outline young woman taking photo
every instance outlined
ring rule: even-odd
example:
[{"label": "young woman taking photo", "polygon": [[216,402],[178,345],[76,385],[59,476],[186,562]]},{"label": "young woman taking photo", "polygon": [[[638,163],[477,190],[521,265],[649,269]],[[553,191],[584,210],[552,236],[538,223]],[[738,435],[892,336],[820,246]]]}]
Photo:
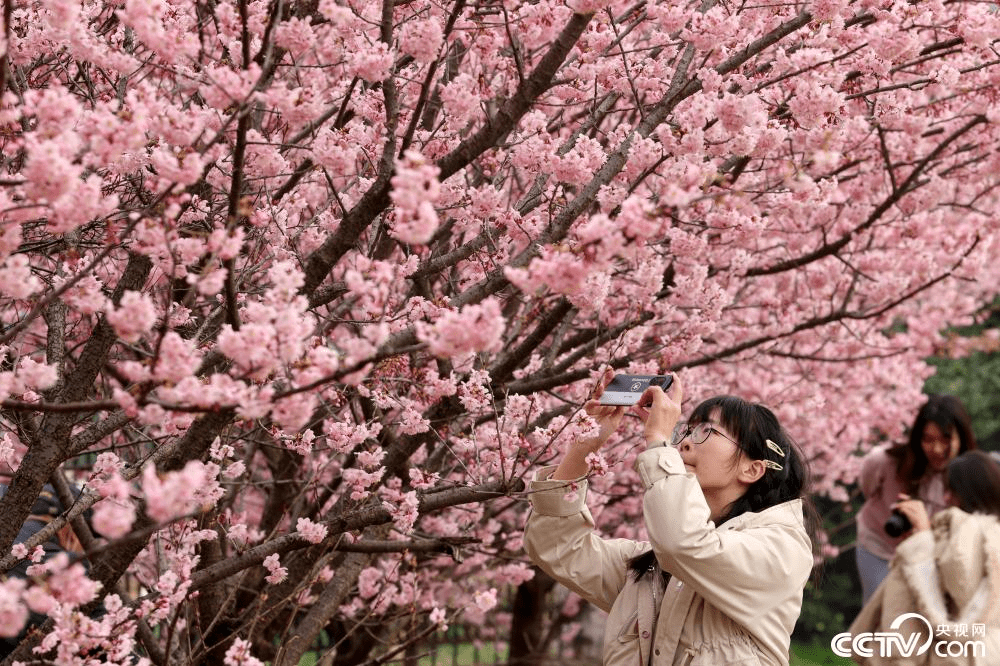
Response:
[{"label": "young woman taking photo", "polygon": [[540,469],[529,489],[532,507],[523,542],[531,559],[551,576],[609,614],[604,637],[604,666],[685,666],[699,664],[788,665],[791,632],[800,613],[803,591],[813,565],[812,547],[802,512],[808,471],[793,442],[769,409],[729,395],[710,398],[694,409],[686,423],[680,423],[682,388],[677,377],[667,391],[651,385],[635,408],[643,423],[647,446],[634,463],[642,482],[644,519],[649,542],[601,538],[586,504],[587,455],[600,449],[619,426],[627,408],[602,406],[597,401],[612,376],[607,373],[584,408],[601,426],[597,438],[572,443],[558,467]]}]

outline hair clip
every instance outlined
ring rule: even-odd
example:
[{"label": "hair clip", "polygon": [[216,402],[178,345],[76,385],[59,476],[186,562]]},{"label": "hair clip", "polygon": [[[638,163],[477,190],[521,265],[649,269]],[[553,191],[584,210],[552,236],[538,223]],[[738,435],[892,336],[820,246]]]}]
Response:
[{"label": "hair clip", "polygon": [[783,470],[783,466],[775,461],[769,460],[763,460],[764,465],[768,468],[778,471]]},{"label": "hair clip", "polygon": [[766,439],[765,442],[768,448],[783,458],[785,457],[785,453],[783,449],[778,445],[770,439]]}]

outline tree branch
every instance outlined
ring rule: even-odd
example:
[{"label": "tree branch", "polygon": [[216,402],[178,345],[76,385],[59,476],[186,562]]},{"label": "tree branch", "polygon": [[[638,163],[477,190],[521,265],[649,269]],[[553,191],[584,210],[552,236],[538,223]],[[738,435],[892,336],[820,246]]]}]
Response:
[{"label": "tree branch", "polygon": [[979,125],[987,122],[985,116],[979,115],[954,132],[918,163],[905,180],[882,201],[863,222],[859,224],[835,241],[824,245],[809,253],[797,258],[785,261],[769,266],[748,269],[744,275],[750,277],[775,274],[792,270],[836,253],[844,247],[858,234],[874,225],[882,215],[913,189],[918,179],[930,163],[940,155],[952,143]]}]

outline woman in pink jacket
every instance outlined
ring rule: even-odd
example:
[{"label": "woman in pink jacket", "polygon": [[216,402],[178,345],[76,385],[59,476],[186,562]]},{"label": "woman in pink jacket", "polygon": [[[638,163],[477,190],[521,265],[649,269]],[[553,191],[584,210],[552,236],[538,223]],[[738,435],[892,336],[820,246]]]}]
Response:
[{"label": "woman in pink jacket", "polygon": [[[540,469],[528,490],[533,509],[525,529],[524,546],[531,559],[548,574],[609,614],[604,637],[604,666],[786,666],[789,662],[790,636],[801,609],[803,590],[814,564],[811,543],[803,517],[803,499],[808,474],[804,461],[770,409],[729,395],[712,398],[697,406],[686,423],[680,423],[681,386],[677,377],[667,393],[655,386],[648,388],[637,406],[648,447],[635,462],[644,492],[643,509],[648,541],[601,538],[586,504],[588,455],[599,450],[620,424],[626,408],[603,406],[590,399],[585,408],[601,425],[599,436],[571,444],[559,466]],[[598,398],[611,378],[608,374],[593,395]]]},{"label": "woman in pink jacket", "polygon": [[919,411],[911,428],[908,441],[897,446],[876,448],[863,459],[859,482],[865,501],[856,518],[857,536],[855,559],[862,585],[863,603],[867,603],[888,572],[888,564],[901,540],[900,531],[886,532],[886,525],[901,494],[922,500],[930,517],[946,507],[943,474],[949,462],[959,454],[977,447],[968,414],[959,399],[950,395],[931,395]]}]

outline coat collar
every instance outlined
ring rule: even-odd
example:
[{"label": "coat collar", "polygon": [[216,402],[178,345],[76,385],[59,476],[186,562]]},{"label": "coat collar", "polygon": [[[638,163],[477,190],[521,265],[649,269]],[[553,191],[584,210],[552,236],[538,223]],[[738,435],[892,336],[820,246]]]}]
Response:
[{"label": "coat collar", "polygon": [[719,530],[740,530],[763,526],[785,525],[796,528],[804,528],[803,503],[801,499],[794,499],[768,508],[758,512],[746,512],[718,526]]}]

